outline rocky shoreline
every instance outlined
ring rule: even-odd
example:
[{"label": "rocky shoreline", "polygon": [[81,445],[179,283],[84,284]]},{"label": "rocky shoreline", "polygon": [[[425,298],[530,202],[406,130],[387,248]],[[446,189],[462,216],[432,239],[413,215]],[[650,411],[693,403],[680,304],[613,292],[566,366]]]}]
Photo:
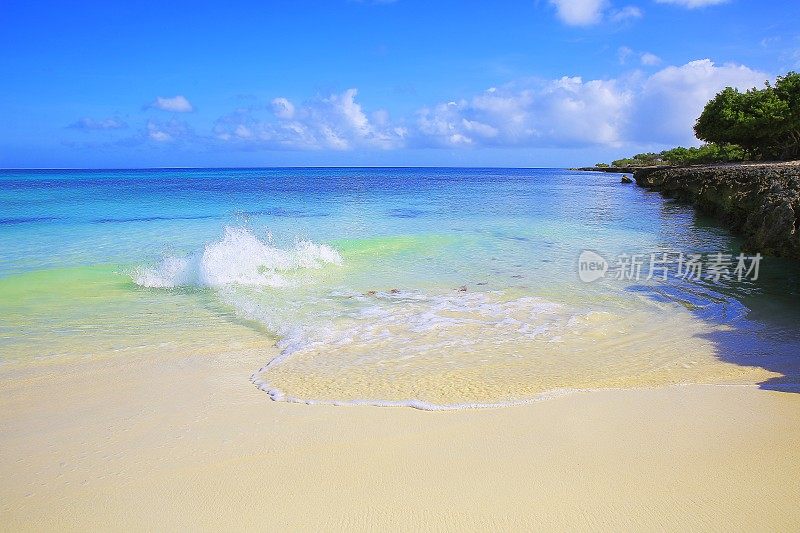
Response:
[{"label": "rocky shoreline", "polygon": [[800,259],[800,160],[795,162],[734,164],[681,167],[657,167],[617,170],[617,172],[633,172],[636,183],[641,187],[660,192],[665,196],[694,204],[698,210],[716,217],[744,238],[744,252]]}]

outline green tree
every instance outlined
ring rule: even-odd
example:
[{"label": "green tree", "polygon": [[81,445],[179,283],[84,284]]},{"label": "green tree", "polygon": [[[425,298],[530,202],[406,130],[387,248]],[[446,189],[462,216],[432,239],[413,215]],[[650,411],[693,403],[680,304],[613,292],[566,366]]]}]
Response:
[{"label": "green tree", "polygon": [[650,166],[662,164],[660,157],[660,154],[652,153],[643,153],[634,155],[632,158],[625,158],[613,161],[611,166],[620,167],[637,167]]},{"label": "green tree", "polygon": [[800,74],[793,72],[789,72],[786,76],[778,77],[774,89],[777,98],[786,105],[786,110],[784,116],[783,127],[780,133],[778,148],[782,153],[782,158],[787,159],[800,157]]},{"label": "green tree", "polygon": [[800,74],[791,72],[778,78],[774,87],[767,83],[763,89],[752,89],[744,92],[728,87],[716,95],[705,107],[694,128],[698,138],[710,143],[737,144],[756,159],[790,159],[800,156]]},{"label": "green tree", "polygon": [[660,157],[667,164],[680,166],[684,165],[703,164],[736,162],[748,159],[747,154],[744,149],[737,145],[709,143],[699,147],[691,147],[689,148],[679,147],[661,152]]}]

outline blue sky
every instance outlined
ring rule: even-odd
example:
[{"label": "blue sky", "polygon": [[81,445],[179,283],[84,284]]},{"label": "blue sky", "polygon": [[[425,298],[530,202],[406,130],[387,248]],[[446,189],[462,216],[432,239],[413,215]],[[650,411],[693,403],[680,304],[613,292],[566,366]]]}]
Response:
[{"label": "blue sky", "polygon": [[800,2],[785,0],[546,0],[480,2],[347,0],[264,2],[21,2],[6,0],[0,6],[0,167],[95,167],[346,165],[564,166],[596,163],[634,152],[694,143],[691,127],[704,102],[724,86],[751,87],[792,69],[800,70]]}]

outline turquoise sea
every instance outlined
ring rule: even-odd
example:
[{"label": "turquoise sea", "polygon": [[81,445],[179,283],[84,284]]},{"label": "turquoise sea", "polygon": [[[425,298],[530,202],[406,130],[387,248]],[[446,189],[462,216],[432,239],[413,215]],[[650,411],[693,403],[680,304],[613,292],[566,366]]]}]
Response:
[{"label": "turquoise sea", "polygon": [[429,409],[493,406],[533,401],[576,390],[616,387],[647,387],[691,383],[756,383],[763,387],[795,390],[800,374],[800,267],[794,262],[764,257],[757,279],[612,278],[585,283],[578,277],[578,256],[587,249],[607,258],[662,253],[739,254],[740,242],[714,220],[697,215],[692,208],[620,182],[620,176],[552,169],[376,168],[287,168],[261,169],[0,170],[0,367],[65,363],[88,358],[159,356],[220,356],[235,347],[263,352],[263,367],[242,378],[242,387],[260,387],[269,399],[304,402],[409,405]]}]

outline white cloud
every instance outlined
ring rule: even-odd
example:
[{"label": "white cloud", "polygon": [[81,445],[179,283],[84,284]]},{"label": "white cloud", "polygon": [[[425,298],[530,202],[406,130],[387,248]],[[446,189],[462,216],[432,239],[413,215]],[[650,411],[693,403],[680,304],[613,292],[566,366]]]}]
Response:
[{"label": "white cloud", "polygon": [[179,140],[183,140],[192,137],[192,133],[186,122],[174,119],[165,122],[150,120],[146,123],[146,135],[147,139],[160,143],[165,143]]},{"label": "white cloud", "polygon": [[691,9],[702,7],[722,4],[727,2],[730,0],[656,0],[657,3],[670,4],[677,5]]},{"label": "white cloud", "polygon": [[692,127],[707,101],[727,85],[743,89],[762,84],[769,75],[738,65],[716,65],[706,58],[679,67],[669,66],[648,77],[636,74],[618,79],[586,81],[579,77],[564,77],[557,80],[529,83],[522,87],[511,86],[490,90],[470,98],[426,108],[419,112],[414,139],[416,145],[452,147],[479,146],[580,146],[595,145],[618,146],[627,143],[696,144]]},{"label": "white cloud", "polygon": [[285,119],[291,119],[294,115],[295,110],[294,106],[288,99],[281,97],[272,100],[273,112],[277,117]]},{"label": "white cloud", "polygon": [[[356,88],[298,105],[286,98],[274,98],[271,113],[259,108],[241,109],[216,121],[214,131],[215,141],[245,149],[298,150],[333,150],[414,148],[551,147],[621,146],[652,144],[698,144],[691,128],[706,102],[727,85],[743,89],[761,85],[770,76],[744,66],[731,64],[716,65],[708,58],[678,66],[667,66],[648,76],[640,71],[615,79],[593,80],[567,76],[552,80],[524,80],[501,87],[494,87],[472,96],[444,102],[420,109],[411,121],[393,122],[386,111],[366,112],[358,102]],[[165,124],[153,122],[147,126],[151,140],[163,142],[192,136],[183,123],[172,121]],[[623,49],[620,54],[639,58],[643,63],[654,64],[658,59],[650,54]]]},{"label": "white cloud", "polygon": [[157,97],[150,105],[150,107],[165,111],[176,112],[190,112],[194,110],[193,106],[188,100],[188,99],[181,95],[179,95],[172,97]]},{"label": "white cloud", "polygon": [[612,22],[622,22],[626,20],[640,18],[644,15],[641,9],[635,6],[630,5],[618,10],[612,11],[609,17]]},{"label": "white cloud", "polygon": [[691,128],[707,102],[718,92],[727,86],[735,87],[743,90],[762,85],[769,75],[741,65],[729,64],[718,66],[708,59],[704,59],[691,62],[679,67],[669,66],[657,72],[645,80],[639,90],[636,106],[631,110],[631,115],[635,120],[631,135],[637,141],[651,141],[669,144],[676,144],[696,142]]},{"label": "white cloud", "polygon": [[152,130],[148,127],[148,137],[152,140],[159,142],[167,142],[173,140],[169,134],[165,132],[156,130]]},{"label": "white cloud", "polygon": [[622,114],[632,95],[616,81],[593,80],[585,82],[579,77],[564,77],[557,80],[537,83],[521,89],[512,88],[490,89],[472,98],[423,109],[418,113],[416,143],[451,147],[484,145],[495,146],[568,145],[583,144],[615,144],[619,139],[619,125],[623,118]]},{"label": "white cloud", "polygon": [[125,122],[118,118],[95,119],[86,117],[79,120],[69,125],[68,128],[78,129],[87,131],[94,130],[111,130],[128,128],[128,126]]},{"label": "white cloud", "polygon": [[647,52],[645,52],[640,55],[640,61],[642,65],[649,66],[655,66],[661,64],[661,58],[654,54]]},{"label": "white cloud", "polygon": [[599,23],[602,18],[602,13],[608,4],[607,0],[550,0],[550,3],[555,6],[558,17],[566,24],[576,26],[587,26]]},{"label": "white cloud", "polygon": [[217,121],[214,130],[215,136],[222,141],[243,144],[247,146],[277,149],[321,149],[344,150],[356,148],[373,148],[386,149],[399,147],[403,144],[407,133],[406,129],[391,123],[386,111],[375,111],[370,119],[356,100],[357,89],[350,89],[340,94],[334,94],[297,106],[286,98],[280,97],[272,100],[273,119],[259,117],[251,110],[240,110]]},{"label": "white cloud", "polygon": [[622,46],[618,48],[617,53],[618,58],[621,65],[627,64],[630,58],[635,55],[638,56],[641,65],[650,66],[655,66],[661,64],[661,59],[656,55],[649,52],[637,52],[626,46]]},{"label": "white cloud", "polygon": [[620,23],[625,21],[643,17],[643,12],[638,6],[628,5],[620,9],[611,9],[611,4],[609,0],[550,0],[550,4],[555,7],[557,16],[566,24],[573,26],[589,26],[599,23],[605,18],[613,23]]},{"label": "white cloud", "polygon": [[582,144],[599,144],[616,145],[622,140],[623,128],[626,118],[625,112],[629,107],[634,94],[618,80],[596,80],[584,81],[579,77],[567,78],[565,77],[546,88],[538,103],[538,116],[542,126],[538,127],[546,137],[559,145]]}]

